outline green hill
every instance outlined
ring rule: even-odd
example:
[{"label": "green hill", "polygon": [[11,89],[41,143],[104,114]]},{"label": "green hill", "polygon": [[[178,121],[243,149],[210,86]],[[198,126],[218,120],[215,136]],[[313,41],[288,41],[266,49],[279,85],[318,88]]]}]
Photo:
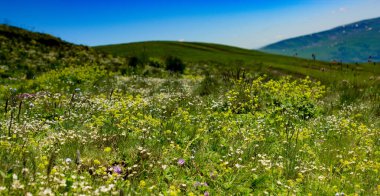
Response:
[{"label": "green hill", "polygon": [[179,57],[188,62],[213,62],[221,64],[228,64],[231,62],[239,61],[248,62],[264,62],[262,61],[270,62],[295,60],[300,61],[299,59],[267,54],[259,51],[254,51],[231,46],[210,43],[188,42],[164,41],[150,41],[146,42],[142,42],[101,46],[94,47],[98,50],[116,55],[129,57],[134,56],[147,56],[163,58],[170,55]]},{"label": "green hill", "polygon": [[164,57],[170,55],[177,56],[187,61],[197,62],[202,61],[206,61],[225,62],[236,60],[245,60],[261,58],[264,54],[264,53],[256,51],[252,51],[239,48],[215,44],[206,43],[186,42],[164,41],[152,41],[150,42],[141,42],[135,43],[121,44],[102,46],[94,47],[97,49],[117,55],[130,56],[137,56],[145,54],[151,56],[160,57]]},{"label": "green hill", "polygon": [[361,62],[366,62],[369,60],[378,62],[380,59],[380,18],[376,18],[374,19],[366,20],[342,26],[326,31],[289,39],[272,44],[262,48],[262,51],[291,56],[296,56],[304,58],[311,59],[313,54],[315,54],[317,59],[325,61]]},{"label": "green hill", "polygon": [[39,44],[48,46],[53,47],[73,46],[73,44],[69,43],[51,35],[43,33],[29,31],[18,27],[0,24],[0,37],[1,41],[10,40],[14,42],[30,42],[34,44]]},{"label": "green hill", "polygon": [[299,76],[310,76],[326,82],[338,81],[360,77],[364,80],[379,74],[379,70],[375,66],[367,64],[355,65],[351,65],[335,64],[279,55],[265,53],[260,51],[250,50],[234,47],[216,44],[191,42],[159,41],[144,42],[98,46],[95,49],[115,55],[127,57],[136,56],[142,58],[152,57],[163,59],[168,56],[176,56],[191,64],[190,68],[197,66],[201,68],[205,66],[213,67],[217,70],[234,69],[241,67],[249,70],[258,71],[270,74],[278,74],[282,75],[289,74]]},{"label": "green hill", "polygon": [[76,45],[62,40],[51,35],[30,31],[16,27],[0,24],[0,78],[3,78],[8,83],[16,80],[31,79],[42,73],[61,68],[70,67],[86,66],[87,65],[102,66],[110,69],[114,66],[123,64],[123,59],[110,57],[91,48],[86,46]]},{"label": "green hill", "polygon": [[[175,56],[180,58],[187,64],[186,72],[190,74],[202,74],[206,71],[212,73],[221,75],[230,74],[237,74],[237,72],[263,73],[275,76],[280,75],[309,76],[325,82],[335,82],[345,80],[367,81],[371,78],[377,78],[380,73],[378,67],[371,64],[361,64],[357,65],[349,64],[336,64],[278,55],[217,44],[189,42],[157,41],[101,46],[91,48],[86,46],[76,45],[62,40],[51,35],[33,32],[18,28],[0,24],[0,78],[3,78],[2,83],[10,83],[17,79],[21,80],[34,78],[43,73],[53,70],[69,67],[73,67],[90,66],[101,67],[114,72],[134,69],[128,66],[128,62],[132,56],[141,59],[145,59],[144,64],[148,65],[151,59],[160,60],[162,65],[166,57],[171,56]],[[128,71],[129,75],[135,73],[134,71]],[[147,72],[148,66],[142,73]]]}]

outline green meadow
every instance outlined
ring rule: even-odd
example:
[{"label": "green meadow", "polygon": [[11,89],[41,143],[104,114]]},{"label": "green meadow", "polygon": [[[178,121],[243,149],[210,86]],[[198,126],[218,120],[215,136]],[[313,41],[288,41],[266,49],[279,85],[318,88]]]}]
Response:
[{"label": "green meadow", "polygon": [[316,61],[270,54],[228,46],[205,43],[173,42],[148,42],[92,47],[74,45],[49,35],[30,32],[22,29],[0,25],[0,195],[343,195],[380,195],[380,63],[344,64]]}]

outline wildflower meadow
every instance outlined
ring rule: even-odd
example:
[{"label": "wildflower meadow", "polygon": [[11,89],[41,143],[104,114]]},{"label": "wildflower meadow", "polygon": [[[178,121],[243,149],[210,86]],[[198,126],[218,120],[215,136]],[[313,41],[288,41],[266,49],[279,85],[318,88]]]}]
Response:
[{"label": "wildflower meadow", "polygon": [[[374,69],[372,64],[363,64],[364,69],[353,70],[337,65],[334,73],[342,69],[342,74],[332,79],[328,71],[310,68],[310,75],[292,72],[287,73],[273,67],[248,69],[250,65],[244,65],[246,69],[236,73],[237,67],[230,67],[227,73],[225,65],[193,63],[176,58],[174,66],[160,66],[166,62],[157,58],[146,63],[128,65],[128,59],[100,53],[85,47],[60,50],[41,45],[38,41],[29,42],[13,41],[0,37],[2,49],[9,56],[1,63],[7,63],[7,72],[2,72],[0,91],[0,195],[225,195],[380,195],[380,93],[378,72],[367,72],[365,68]],[[17,51],[12,43],[19,43]],[[22,64],[26,66],[9,71]],[[181,65],[177,73],[175,65]],[[297,61],[290,59],[297,66]]]}]

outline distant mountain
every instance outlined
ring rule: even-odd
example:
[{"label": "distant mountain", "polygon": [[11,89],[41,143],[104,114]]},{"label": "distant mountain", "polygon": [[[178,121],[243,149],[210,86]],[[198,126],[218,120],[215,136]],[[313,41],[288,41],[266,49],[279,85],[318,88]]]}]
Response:
[{"label": "distant mountain", "polygon": [[326,61],[360,62],[375,61],[380,61],[380,18],[376,18],[353,23],[338,27],[330,30],[285,40],[267,46],[261,49],[263,51],[272,53],[311,59],[313,54],[315,55],[316,59]]}]

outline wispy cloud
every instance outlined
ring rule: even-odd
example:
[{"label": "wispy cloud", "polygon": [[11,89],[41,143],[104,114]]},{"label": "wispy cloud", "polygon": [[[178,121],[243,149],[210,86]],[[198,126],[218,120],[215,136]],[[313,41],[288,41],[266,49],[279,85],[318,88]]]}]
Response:
[{"label": "wispy cloud", "polygon": [[331,11],[332,14],[343,13],[348,11],[348,8],[346,7],[338,7],[340,8]]},{"label": "wispy cloud", "polygon": [[339,10],[339,12],[346,12],[347,10],[347,8],[345,7],[341,7],[337,10]]},{"label": "wispy cloud", "polygon": [[276,35],[275,38],[278,39],[282,39],[286,36],[282,35]]}]

